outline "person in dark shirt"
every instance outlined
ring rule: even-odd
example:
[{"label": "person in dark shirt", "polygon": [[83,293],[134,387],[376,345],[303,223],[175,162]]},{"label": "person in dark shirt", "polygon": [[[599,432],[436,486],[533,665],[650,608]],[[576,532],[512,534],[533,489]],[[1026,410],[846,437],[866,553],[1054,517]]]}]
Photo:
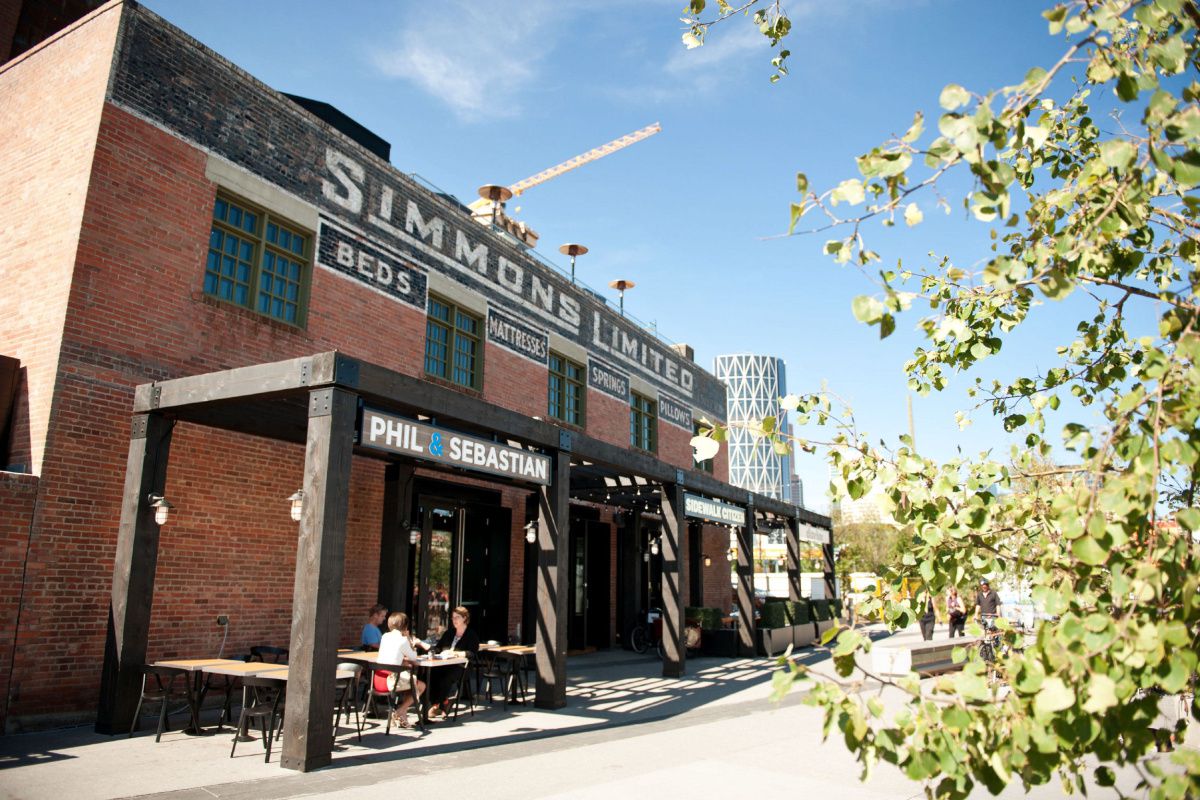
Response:
[{"label": "person in dark shirt", "polygon": [[930,592],[925,600],[924,614],[919,618],[919,622],[923,640],[928,641],[932,640],[933,636],[936,618],[933,596]]},{"label": "person in dark shirt", "polygon": [[[437,652],[454,651],[465,652],[469,660],[473,660],[479,652],[480,641],[475,631],[469,628],[470,613],[468,609],[462,606],[456,606],[451,613],[451,626],[444,632],[434,648]],[[459,691],[459,679],[463,673],[448,669],[434,669],[431,678],[431,700],[438,704],[431,712],[431,717],[444,716]]]},{"label": "person in dark shirt", "polygon": [[976,618],[981,620],[986,627],[991,627],[999,613],[1001,603],[998,595],[991,588],[986,580],[981,582],[980,589],[975,598],[975,610]]}]

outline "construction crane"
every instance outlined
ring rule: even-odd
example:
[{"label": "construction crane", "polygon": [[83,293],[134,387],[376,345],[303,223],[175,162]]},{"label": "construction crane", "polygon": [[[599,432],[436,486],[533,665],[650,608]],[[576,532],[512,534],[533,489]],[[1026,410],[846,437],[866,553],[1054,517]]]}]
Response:
[{"label": "construction crane", "polygon": [[[523,192],[565,173],[616,152],[650,137],[662,130],[662,125],[656,124],[645,127],[640,131],[635,131],[608,143],[551,167],[507,187],[513,197],[520,197]],[[469,205],[476,217],[492,217],[492,200],[486,196],[480,198]],[[503,206],[503,199],[499,204]]]}]

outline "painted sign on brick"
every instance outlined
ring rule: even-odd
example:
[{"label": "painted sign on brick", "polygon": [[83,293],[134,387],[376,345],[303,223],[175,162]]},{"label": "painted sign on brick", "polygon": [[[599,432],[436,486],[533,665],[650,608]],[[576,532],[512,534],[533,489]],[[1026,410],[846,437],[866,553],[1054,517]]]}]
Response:
[{"label": "painted sign on brick", "polygon": [[589,359],[588,366],[588,382],[589,386],[625,402],[629,402],[630,396],[630,384],[627,376],[595,359]]},{"label": "painted sign on brick", "polygon": [[692,414],[690,408],[661,393],[658,398],[659,408],[659,418],[664,421],[677,426],[691,433],[693,429]]},{"label": "painted sign on brick", "polygon": [[488,339],[516,353],[543,365],[547,364],[548,358],[549,340],[547,335],[524,324],[516,319],[493,308],[489,308],[487,327]]},{"label": "painted sign on brick", "polygon": [[425,273],[406,264],[400,259],[387,253],[323,220],[319,227],[317,255],[319,265],[360,282],[388,296],[424,311],[426,306],[427,277]]}]

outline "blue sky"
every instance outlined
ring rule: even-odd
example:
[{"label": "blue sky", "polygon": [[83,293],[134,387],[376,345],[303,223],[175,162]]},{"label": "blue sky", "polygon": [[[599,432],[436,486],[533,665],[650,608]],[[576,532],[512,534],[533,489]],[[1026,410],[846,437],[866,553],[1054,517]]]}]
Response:
[{"label": "blue sky", "polygon": [[[532,189],[511,206],[542,236],[539,252],[565,266],[556,246],[574,240],[592,249],[578,264],[580,279],[608,295],[607,282],[622,277],[638,283],[625,298],[628,310],[673,341],[690,343],[706,369],[718,353],[754,351],[786,359],[791,392],[828,388],[852,404],[860,427],[891,443],[907,428],[902,364],[917,343],[918,312],[903,317],[888,341],[852,319],[850,300],[873,289],[861,272],[834,264],[820,252],[826,236],[767,238],[785,231],[799,169],[818,192],[856,174],[853,158],[907,127],[917,109],[935,129],[938,93],[950,81],[978,91],[1017,83],[1032,65],[1050,66],[1063,49],[1062,40],[1048,38],[1038,2],[985,3],[948,0],[803,0],[785,4],[793,20],[791,75],[770,85],[770,49],[749,23],[737,18],[714,28],[705,47],[690,52],[680,44],[682,0],[389,3],[282,0],[149,0],[144,4],[276,89],[328,101],[392,143],[392,163],[469,202],[481,183],[511,183],[632,130],[660,121],[659,135]],[[868,243],[889,263],[924,264],[932,251],[968,268],[987,258],[988,227],[966,220],[953,193],[949,217],[922,198],[926,221],[914,229],[867,227]],[[1007,447],[1008,438],[986,412],[976,412],[973,426],[959,432],[953,412],[970,407],[964,378],[937,397],[913,400],[918,446],[936,458]],[[1007,377],[1052,362],[1054,345],[1071,341],[1071,317],[1055,312],[1021,330],[986,370]],[[825,510],[827,470],[820,457],[802,455],[797,463],[809,507]]]}]

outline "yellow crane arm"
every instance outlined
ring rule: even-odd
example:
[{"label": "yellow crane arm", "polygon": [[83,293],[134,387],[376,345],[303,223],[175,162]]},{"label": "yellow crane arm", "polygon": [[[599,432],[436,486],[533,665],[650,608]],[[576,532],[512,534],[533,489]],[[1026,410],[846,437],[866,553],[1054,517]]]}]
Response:
[{"label": "yellow crane arm", "polygon": [[601,158],[660,132],[662,128],[658,122],[647,127],[621,137],[515,183],[508,187],[513,192],[513,196],[519,196],[526,190],[564,173],[590,162]]}]

